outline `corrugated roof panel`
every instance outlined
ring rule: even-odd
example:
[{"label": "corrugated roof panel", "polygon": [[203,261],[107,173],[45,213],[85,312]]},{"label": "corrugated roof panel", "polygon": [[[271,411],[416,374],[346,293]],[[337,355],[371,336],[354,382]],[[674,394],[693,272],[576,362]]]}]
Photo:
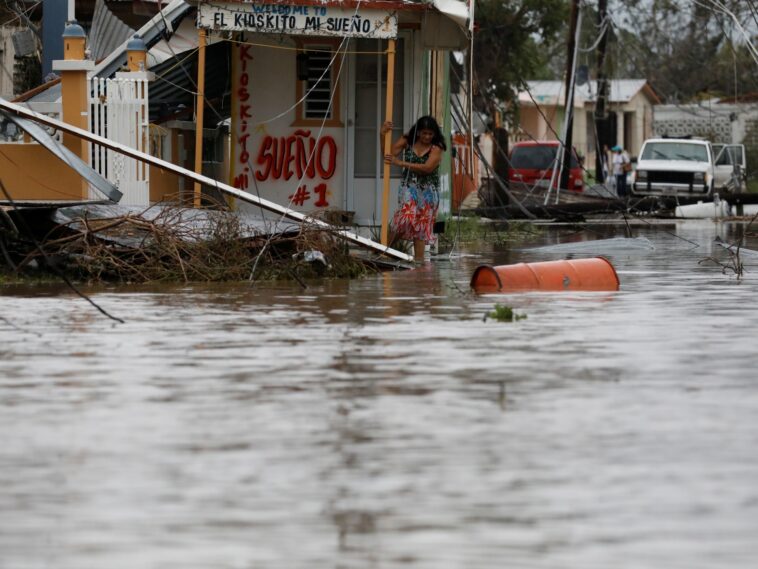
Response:
[{"label": "corrugated roof panel", "polygon": [[[538,104],[556,105],[562,105],[565,97],[565,85],[563,81],[554,80],[552,81],[528,81],[529,90]],[[609,82],[609,102],[614,103],[624,103],[630,101],[638,92],[644,88],[647,82],[645,79],[614,79]],[[576,86],[575,103],[577,107],[583,106],[586,102],[592,102],[596,99],[597,82],[593,80],[585,84]],[[521,102],[532,102],[529,93],[523,92],[518,95]]]},{"label": "corrugated roof panel", "polygon": [[[150,83],[150,122],[158,122],[170,119],[182,106],[191,116],[194,111],[194,96],[196,76],[197,52],[184,60],[188,52],[177,53],[177,58],[182,63],[177,66],[177,60],[173,58],[151,69],[156,75],[156,79]],[[206,65],[205,96],[208,101],[217,100],[212,109],[205,109],[206,127],[217,124],[229,116],[229,108],[224,108],[220,105],[228,96],[230,88],[230,43],[220,42],[209,46],[206,50]]]},{"label": "corrugated roof panel", "polygon": [[106,7],[104,0],[97,0],[95,7],[88,44],[91,51],[91,57],[94,61],[98,61],[104,58],[112,52],[127,40],[134,35],[135,30],[125,24]]}]

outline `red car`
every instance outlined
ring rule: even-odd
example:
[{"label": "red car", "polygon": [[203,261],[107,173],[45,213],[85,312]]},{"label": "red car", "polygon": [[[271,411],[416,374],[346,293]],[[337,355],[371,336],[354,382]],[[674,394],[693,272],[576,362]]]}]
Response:
[{"label": "red car", "polygon": [[[556,152],[560,144],[556,141],[526,141],[513,144],[510,153],[510,165],[508,173],[509,183],[514,184],[523,184],[530,187],[536,186],[548,188],[553,174],[553,167],[557,164]],[[583,171],[580,165],[574,148],[571,158],[568,187],[570,191],[581,192],[584,188]],[[553,185],[555,189],[560,181],[556,179]]]}]

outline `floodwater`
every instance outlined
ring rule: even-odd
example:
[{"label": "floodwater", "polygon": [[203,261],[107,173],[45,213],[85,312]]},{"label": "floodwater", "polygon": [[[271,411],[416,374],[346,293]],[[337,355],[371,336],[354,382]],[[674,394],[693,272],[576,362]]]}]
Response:
[{"label": "floodwater", "polygon": [[[743,226],[706,220],[632,226],[632,235],[649,239],[655,247],[608,253],[621,277],[619,293],[529,293],[475,297],[466,288],[476,264],[561,259],[548,251],[498,251],[493,247],[437,260],[415,271],[310,285],[307,291],[291,284],[230,285],[88,289],[94,300],[127,323],[115,324],[61,287],[0,288],[0,569],[165,568],[463,568],[754,568],[758,558],[758,379],[755,334],[758,321],[758,260],[749,259],[742,283],[703,258],[727,255],[712,239],[733,240]],[[547,227],[529,246],[624,235],[624,225]],[[482,319],[497,301],[528,317],[511,324]]]}]

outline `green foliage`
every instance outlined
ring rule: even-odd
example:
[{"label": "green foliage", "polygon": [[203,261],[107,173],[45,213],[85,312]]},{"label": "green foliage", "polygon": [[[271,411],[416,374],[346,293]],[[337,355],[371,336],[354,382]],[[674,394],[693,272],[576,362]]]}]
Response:
[{"label": "green foliage", "polygon": [[17,273],[2,265],[3,260],[0,260],[0,286],[21,284],[26,285],[43,285],[61,283],[61,279],[56,275],[38,271],[28,271],[21,273]]},{"label": "green foliage", "polygon": [[522,320],[527,318],[527,314],[519,314],[515,313],[512,307],[496,303],[491,311],[486,314],[484,319],[485,321],[489,318],[501,322],[512,322]]},{"label": "green foliage", "polygon": [[[734,95],[736,79],[738,93],[744,93],[758,88],[755,62],[750,56],[743,37],[731,18],[716,10],[706,2],[695,3],[690,0],[650,0],[646,3],[635,0],[618,0],[611,14],[618,27],[609,49],[612,65],[608,76],[647,78],[659,94],[669,103],[682,103],[710,96]],[[721,4],[734,13],[743,23],[752,19],[749,2],[742,0],[722,0]]]},{"label": "green foliage", "polygon": [[569,0],[478,0],[476,4],[476,19],[479,29],[474,38],[475,70],[481,95],[488,98],[495,96],[503,104],[514,103],[525,79],[548,78],[550,71],[548,67],[552,49],[557,45],[564,43],[569,6]]},{"label": "green foliage", "polygon": [[[682,103],[713,96],[730,97],[758,90],[757,66],[746,44],[747,40],[731,18],[715,8],[712,3],[687,0],[608,0],[608,10],[613,22],[609,33],[605,71],[608,78],[646,78],[665,102]],[[478,0],[476,7],[476,18],[479,29],[475,36],[475,69],[480,98],[477,103],[481,109],[491,111],[491,98],[496,98],[512,114],[517,113],[517,95],[526,79],[563,79],[566,67],[566,46],[570,0]],[[584,5],[580,47],[586,48],[596,43],[599,33],[596,1]],[[721,0],[721,4],[734,13],[746,29],[751,29],[745,22],[755,22],[754,0]],[[578,63],[589,66],[591,79],[596,77],[595,52],[582,52]]]},{"label": "green foliage", "polygon": [[440,243],[444,246],[452,246],[456,244],[461,244],[479,242],[486,242],[501,245],[514,242],[519,242],[539,234],[541,229],[529,222],[510,221],[506,223],[484,222],[478,217],[460,217],[449,221],[446,225],[445,233],[440,236]]}]

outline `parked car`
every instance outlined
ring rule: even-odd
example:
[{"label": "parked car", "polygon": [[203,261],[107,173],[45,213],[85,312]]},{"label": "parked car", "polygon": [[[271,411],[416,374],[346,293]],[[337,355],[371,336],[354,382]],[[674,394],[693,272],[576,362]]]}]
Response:
[{"label": "parked car", "polygon": [[632,192],[637,195],[668,195],[709,196],[714,190],[714,156],[710,141],[695,139],[677,139],[663,138],[646,140],[643,144],[632,179]]},{"label": "parked car", "polygon": [[[510,164],[508,176],[510,184],[522,184],[526,186],[548,188],[553,175],[553,169],[557,164],[556,153],[559,146],[558,141],[526,141],[513,144],[510,153]],[[569,172],[568,190],[579,192],[584,190],[583,171],[581,167],[575,150],[572,150]],[[553,185],[554,189],[558,186],[559,181],[556,179]]]},{"label": "parked car", "polygon": [[715,158],[714,184],[717,191],[726,193],[747,191],[747,168],[745,148],[743,144],[713,144],[712,146]]}]

